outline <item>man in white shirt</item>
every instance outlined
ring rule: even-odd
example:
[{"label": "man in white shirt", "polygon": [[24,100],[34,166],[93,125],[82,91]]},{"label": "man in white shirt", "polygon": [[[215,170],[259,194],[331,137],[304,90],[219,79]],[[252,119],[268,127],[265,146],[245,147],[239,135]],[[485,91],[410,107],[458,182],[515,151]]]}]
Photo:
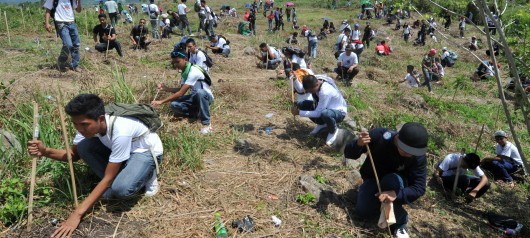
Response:
[{"label": "man in white shirt", "polygon": [[206,45],[206,49],[211,49],[213,54],[221,54],[225,57],[228,57],[230,53],[230,45],[229,47],[230,42],[226,40],[227,39],[222,36],[218,35],[219,36],[213,35],[209,37],[211,44],[212,45]]},{"label": "man in white shirt", "polygon": [[[185,51],[174,51],[171,53],[172,65],[177,69],[182,70],[182,84],[180,88],[170,88],[162,83],[157,86],[159,90],[174,93],[162,100],[156,100],[151,102],[151,106],[158,106],[165,103],[170,103],[171,108],[177,117],[181,116],[193,119],[198,118],[204,127],[200,130],[201,134],[207,134],[211,132],[210,121],[210,106],[214,99],[213,94],[210,88],[211,80],[208,75],[201,67],[192,65],[188,60],[187,55]],[[210,82],[208,84],[208,78]]]},{"label": "man in white shirt", "polygon": [[178,13],[180,21],[182,31],[182,35],[184,35],[185,30],[187,29],[188,33],[188,35],[192,35],[191,30],[189,26],[189,21],[187,17],[187,13],[191,10],[189,9],[188,9],[186,4],[187,0],[181,0],[181,2],[178,6]]},{"label": "man in white shirt", "polygon": [[157,5],[155,3],[154,5],[154,0],[150,0],[150,3],[147,8],[148,13],[152,30],[152,36],[154,39],[158,39],[160,38],[160,34],[158,30],[158,16],[160,15],[160,11]]},{"label": "man in white shirt", "polygon": [[[131,117],[117,117],[106,115],[103,100],[94,94],[80,94],[71,100],[64,108],[66,112],[70,117],[77,132],[76,136],[71,147],[71,158],[75,161],[83,159],[93,172],[101,179],[88,196],[53,233],[51,237],[70,237],[77,227],[83,216],[97,201],[100,197],[107,198],[126,198],[135,195],[144,187],[146,188],[146,196],[154,196],[159,189],[155,169],[164,152],[159,136],[139,120]],[[48,148],[40,140],[33,140],[28,143],[28,150],[31,155],[47,157],[59,161],[68,162],[67,150],[61,149]]]},{"label": "man in white shirt", "polygon": [[284,69],[285,75],[288,79],[290,76],[290,74],[293,69],[294,72],[294,65],[297,64],[299,68],[306,69],[307,69],[307,65],[303,57],[303,51],[302,53],[300,49],[294,49],[290,47],[284,47],[283,49],[282,47],[282,52],[285,56],[284,65]]},{"label": "man in white shirt", "polygon": [[353,46],[350,44],[345,47],[345,52],[343,53],[339,56],[337,64],[337,68],[335,68],[335,73],[337,73],[337,77],[339,77],[343,80],[347,81],[351,81],[359,72],[359,69],[357,68],[358,64],[358,60],[357,56],[353,51]]},{"label": "man in white shirt", "polygon": [[260,50],[256,56],[260,61],[257,65],[259,68],[272,69],[276,69],[280,64],[282,60],[282,57],[280,52],[275,48],[265,43],[261,43],[259,46]]},{"label": "man in white shirt", "polygon": [[58,60],[58,66],[61,71],[67,71],[66,65],[69,55],[71,56],[71,65],[68,67],[77,72],[81,72],[78,68],[80,57],[79,51],[80,43],[78,29],[75,20],[74,10],[79,13],[82,9],[80,0],[59,0],[57,6],[54,6],[54,0],[46,0],[43,6],[46,10],[45,17],[45,27],[48,32],[52,32],[52,26],[50,23],[50,16],[53,20],[56,28],[57,34],[62,40],[63,45]]},{"label": "man in white shirt", "polygon": [[308,117],[318,125],[310,132],[310,135],[317,135],[322,129],[326,128],[328,132],[326,140],[326,145],[331,146],[333,145],[337,137],[339,130],[337,124],[344,120],[344,119],[347,114],[347,107],[346,102],[341,93],[331,78],[325,76],[317,77],[314,75],[307,75],[303,77],[302,83],[305,91],[311,93],[314,101],[303,101],[292,107],[291,111],[294,116],[298,115],[302,117]]},{"label": "man in white shirt", "polygon": [[116,27],[116,25],[118,21],[118,4],[113,0],[107,0],[105,3],[105,4],[112,27]]},{"label": "man in white shirt", "polygon": [[453,60],[450,58],[450,54],[447,48],[448,47],[443,47],[442,50],[443,53],[441,57],[441,63],[443,67],[447,67],[448,65],[452,66],[450,61]]},{"label": "man in white shirt", "polygon": [[[434,173],[434,177],[436,180],[446,191],[451,192],[453,188],[458,166],[460,166],[458,177],[457,187],[466,193],[466,201],[470,203],[473,199],[481,197],[489,189],[490,185],[486,176],[479,166],[480,162],[480,157],[474,153],[464,154],[454,153],[448,155],[441,161],[436,169],[436,173]],[[468,170],[472,170],[475,176],[465,174]]]},{"label": "man in white shirt", "polygon": [[194,39],[193,38],[189,38],[186,42],[186,46],[190,55],[189,60],[189,62],[195,65],[197,65],[204,69],[207,73],[209,71],[209,67],[205,64],[207,59],[205,54],[202,50],[198,48]]},{"label": "man in white shirt", "polygon": [[201,0],[201,9],[200,11],[204,17],[204,19],[201,18],[201,19],[206,35],[210,37],[215,35],[213,28],[214,28],[214,18],[213,13],[211,9],[207,4],[206,6],[206,0]]},{"label": "man in white shirt", "polygon": [[495,180],[501,180],[505,182],[512,183],[513,181],[511,174],[522,168],[523,164],[522,160],[517,147],[507,140],[507,136],[506,132],[500,130],[495,132],[494,136],[497,143],[495,150],[496,156],[488,158],[484,158],[482,162],[482,166],[483,168],[492,172],[494,176]]},{"label": "man in white shirt", "polygon": [[420,82],[415,71],[414,70],[414,66],[412,65],[408,65],[407,68],[407,74],[404,80],[400,81],[400,83],[405,82],[407,82],[407,85],[410,87],[416,88],[418,87]]},{"label": "man in white shirt", "polygon": [[352,41],[355,40],[360,40],[361,34],[361,32],[359,28],[359,24],[357,23],[355,23],[354,26],[354,28],[351,33],[351,37]]}]

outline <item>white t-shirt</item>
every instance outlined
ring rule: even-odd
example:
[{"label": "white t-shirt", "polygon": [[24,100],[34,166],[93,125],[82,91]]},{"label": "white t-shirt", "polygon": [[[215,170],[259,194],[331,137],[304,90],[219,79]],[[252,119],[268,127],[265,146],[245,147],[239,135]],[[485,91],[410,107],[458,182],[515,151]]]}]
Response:
[{"label": "white t-shirt", "polygon": [[361,35],[361,31],[359,30],[352,30],[351,33],[351,39],[354,40],[359,40]]},{"label": "white t-shirt", "polygon": [[[59,0],[58,3],[57,7],[56,7],[54,16],[50,16],[56,21],[63,22],[74,22],[75,20],[74,11],[77,7],[77,2],[73,0],[73,6],[71,6],[70,1],[71,0]],[[43,6],[45,8],[49,10],[52,10],[53,6],[53,0],[46,0],[46,1]]]},{"label": "white t-shirt", "polygon": [[338,62],[341,62],[341,66],[349,68],[351,66],[355,64],[358,64],[358,58],[356,54],[352,52],[351,52],[350,56],[349,54],[348,56],[346,52],[342,52],[344,53],[341,53],[338,59]]},{"label": "white t-shirt", "polygon": [[[463,154],[458,153],[454,153],[446,156],[443,160],[439,165],[438,167],[443,171],[442,176],[452,176],[456,174],[456,172],[461,157],[463,157]],[[478,177],[482,177],[484,174],[479,165],[473,170],[472,170],[474,174]],[[467,171],[468,169],[461,168],[459,172],[460,174],[458,175],[464,175]]]},{"label": "white t-shirt", "polygon": [[[96,135],[102,143],[104,145],[112,151],[109,158],[109,162],[118,163],[128,160],[131,153],[142,153],[150,150],[150,145],[153,148],[154,156],[160,156],[163,152],[163,148],[162,143],[157,133],[150,133],[148,128],[141,122],[138,119],[126,117],[117,117],[113,125],[112,124],[113,133],[110,132],[112,121],[114,117],[111,118],[109,115],[105,115],[105,118],[107,126],[107,131],[104,136]],[[84,138],[78,131],[72,143],[75,145],[79,144]],[[112,133],[112,139],[110,137]]]},{"label": "white t-shirt", "polygon": [[211,45],[215,47],[220,47],[222,49],[230,49],[230,48],[225,39],[221,37],[217,37],[218,39],[217,43],[215,45]]},{"label": "white t-shirt", "polygon": [[[275,59],[279,59],[281,58],[281,54],[279,53],[277,49],[271,46],[269,46],[269,47],[274,54],[274,57],[273,58],[269,58],[269,60]],[[265,51],[267,52],[261,52],[261,55],[266,58],[269,51]]]},{"label": "white t-shirt", "polygon": [[186,15],[186,10],[187,6],[183,3],[182,3],[178,5],[178,14],[181,15]]},{"label": "white t-shirt", "polygon": [[107,9],[108,13],[116,13],[118,10],[118,6],[116,2],[112,0],[111,1],[107,1],[104,3]]},{"label": "white t-shirt", "polygon": [[202,51],[198,50],[197,49],[197,53],[192,53],[190,56],[189,62],[193,64],[197,65],[204,69],[206,71],[210,70],[209,69],[206,65],[205,60],[206,62],[206,57],[204,53]]},{"label": "white t-shirt", "polygon": [[186,85],[190,85],[193,92],[200,89],[204,89],[213,99],[213,94],[211,90],[209,85],[205,82],[203,81],[205,78],[204,74],[197,68],[192,66],[188,74],[188,76],[185,82]]},{"label": "white t-shirt", "polygon": [[441,58],[443,60],[447,57],[451,56],[450,55],[449,51],[446,50],[442,55]]},{"label": "white t-shirt", "polygon": [[523,163],[517,147],[510,142],[506,142],[506,144],[503,148],[501,145],[497,144],[496,146],[496,150],[495,150],[497,155],[503,155],[512,158],[518,165],[522,165]]},{"label": "white t-shirt", "polygon": [[157,12],[155,13],[160,13],[159,9],[157,5],[153,3],[154,4],[150,4],[148,7],[148,14],[150,15],[152,13]]},{"label": "white t-shirt", "polygon": [[166,18],[165,20],[161,20],[159,24],[160,27],[165,27],[166,25],[169,26],[170,24],[170,20]]},{"label": "white t-shirt", "polygon": [[408,73],[405,78],[405,80],[410,87],[416,87],[417,89],[418,85],[418,84],[415,78],[409,73]]},{"label": "white t-shirt", "polygon": [[332,84],[327,82],[323,82],[317,94],[319,99],[317,106],[314,111],[308,111],[300,110],[299,116],[303,117],[316,118],[320,117],[323,110],[328,109],[332,109],[340,111],[346,115],[347,113],[347,104],[340,91],[336,88]]},{"label": "white t-shirt", "polygon": [[298,57],[297,55],[293,54],[291,60],[292,63],[296,63],[296,64],[300,65],[300,68],[305,69],[307,69],[307,65],[304,59],[305,58]]}]

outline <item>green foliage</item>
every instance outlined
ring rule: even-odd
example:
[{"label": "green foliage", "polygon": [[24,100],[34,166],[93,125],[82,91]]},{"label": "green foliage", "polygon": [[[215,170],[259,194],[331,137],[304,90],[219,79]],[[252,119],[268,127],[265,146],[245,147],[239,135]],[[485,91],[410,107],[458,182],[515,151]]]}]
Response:
[{"label": "green foliage", "polygon": [[165,158],[175,159],[177,161],[169,163],[173,165],[176,164],[180,170],[186,170],[197,171],[203,168],[202,156],[213,144],[210,138],[199,134],[198,131],[191,128],[180,128],[178,133],[170,133],[172,132],[161,133],[161,139],[163,142],[166,153]]},{"label": "green foliage", "polygon": [[21,180],[17,178],[10,178],[8,179],[3,179],[0,183],[0,220],[4,225],[8,226],[16,222],[22,218],[24,213],[26,210],[26,198],[25,194],[28,192],[23,188],[25,187]]},{"label": "green foliage", "polygon": [[322,175],[321,174],[317,174],[313,176],[315,177],[314,178],[318,183],[323,184],[327,184],[328,180]]},{"label": "green foliage", "polygon": [[315,195],[314,195],[311,193],[306,193],[304,194],[298,194],[296,197],[296,201],[302,204],[307,205],[313,203],[316,199]]}]

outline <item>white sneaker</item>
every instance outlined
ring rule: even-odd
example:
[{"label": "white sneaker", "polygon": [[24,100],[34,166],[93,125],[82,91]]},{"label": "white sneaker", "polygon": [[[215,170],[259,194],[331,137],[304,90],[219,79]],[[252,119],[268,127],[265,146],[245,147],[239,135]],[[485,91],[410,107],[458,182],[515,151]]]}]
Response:
[{"label": "white sneaker", "polygon": [[326,140],[326,144],[329,146],[333,145],[333,144],[335,141],[337,137],[339,130],[340,129],[336,128],[334,133],[329,133]]},{"label": "white sneaker", "polygon": [[395,234],[396,238],[410,238],[410,237],[405,228],[399,228],[396,232]]},{"label": "white sneaker", "polygon": [[327,127],[328,126],[324,124],[320,125],[316,124],[318,125],[308,134],[310,135],[314,135],[318,134],[321,130]]},{"label": "white sneaker", "polygon": [[201,134],[205,135],[211,133],[212,129],[210,125],[206,125],[208,126],[203,127],[200,131]]},{"label": "white sneaker", "polygon": [[144,196],[149,197],[151,197],[157,194],[159,190],[159,184],[157,178],[156,172],[155,171],[153,175],[146,183],[145,188],[146,188]]}]

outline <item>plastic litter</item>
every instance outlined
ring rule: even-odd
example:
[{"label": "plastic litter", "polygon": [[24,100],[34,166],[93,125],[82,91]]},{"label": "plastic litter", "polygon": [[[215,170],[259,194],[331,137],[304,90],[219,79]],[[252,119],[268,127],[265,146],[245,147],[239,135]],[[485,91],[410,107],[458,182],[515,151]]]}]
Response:
[{"label": "plastic litter", "polygon": [[240,220],[236,220],[232,222],[232,227],[237,229],[240,232],[253,232],[255,228],[253,218],[250,217],[250,215],[247,215]]},{"label": "plastic litter", "polygon": [[272,217],[271,215],[272,222],[274,223],[275,227],[277,227],[281,226],[282,222],[282,220],[281,220],[277,217],[273,215]]},{"label": "plastic litter", "polygon": [[271,130],[272,132],[272,127],[267,127],[264,129],[266,134],[270,134]]},{"label": "plastic litter", "polygon": [[269,113],[264,116],[267,118],[272,118],[274,114],[275,113]]}]

